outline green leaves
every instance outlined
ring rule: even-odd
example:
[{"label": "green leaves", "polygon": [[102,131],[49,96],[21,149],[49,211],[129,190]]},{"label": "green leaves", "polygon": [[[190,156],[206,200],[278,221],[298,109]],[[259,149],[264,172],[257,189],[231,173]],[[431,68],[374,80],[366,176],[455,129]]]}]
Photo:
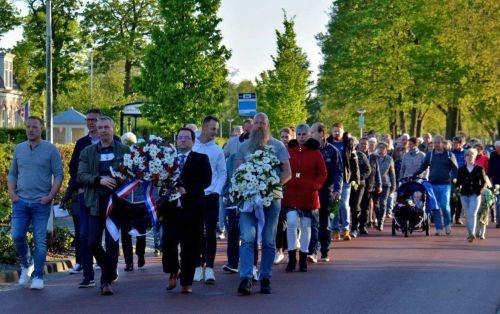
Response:
[{"label": "green leaves", "polygon": [[276,29],[277,43],[277,55],[272,57],[274,65],[274,69],[261,73],[260,78],[256,80],[257,85],[256,87],[258,102],[258,110],[266,113],[271,121],[271,127],[273,134],[277,135],[278,131],[285,126],[294,126],[307,120],[307,100],[309,96],[310,77],[309,64],[307,57],[301,48],[297,45],[293,19],[288,19],[285,13],[283,23],[284,29],[283,33]]},{"label": "green leaves", "polygon": [[0,39],[4,33],[10,30],[16,26],[20,25],[21,21],[19,16],[19,12],[15,9],[10,0],[0,0]]},{"label": "green leaves", "polygon": [[216,14],[220,5],[220,0],[207,0],[203,1],[187,0],[160,0],[161,25],[152,29],[152,43],[147,47],[140,78],[139,89],[151,102],[143,108],[147,117],[156,124],[162,126],[168,130],[174,130],[183,123],[199,123],[199,119],[208,114],[218,114],[225,99],[228,85],[227,80],[228,73],[225,63],[230,58],[230,52],[225,46],[221,44],[222,38],[220,31],[217,27],[220,21]]}]

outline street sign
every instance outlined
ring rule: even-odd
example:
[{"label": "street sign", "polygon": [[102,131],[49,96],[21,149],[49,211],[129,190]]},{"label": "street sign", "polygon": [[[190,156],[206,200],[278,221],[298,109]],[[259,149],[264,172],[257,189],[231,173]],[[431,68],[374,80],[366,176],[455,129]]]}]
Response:
[{"label": "street sign", "polygon": [[136,115],[140,116],[141,114],[140,107],[144,104],[142,103],[135,103],[137,104],[132,104],[126,105],[122,111],[123,114],[126,115]]},{"label": "street sign", "polygon": [[257,101],[256,94],[254,93],[239,93],[238,102],[238,107],[239,115],[245,117],[253,117],[257,112]]},{"label": "street sign", "polygon": [[360,115],[358,118],[358,127],[360,128],[364,128],[365,126],[365,120],[364,115]]}]

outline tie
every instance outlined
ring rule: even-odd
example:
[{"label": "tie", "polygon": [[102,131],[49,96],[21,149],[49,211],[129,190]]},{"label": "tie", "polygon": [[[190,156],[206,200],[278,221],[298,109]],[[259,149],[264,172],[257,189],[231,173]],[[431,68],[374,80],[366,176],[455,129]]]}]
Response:
[{"label": "tie", "polygon": [[186,155],[182,154],[178,156],[179,167],[181,171],[182,170],[185,163]]}]

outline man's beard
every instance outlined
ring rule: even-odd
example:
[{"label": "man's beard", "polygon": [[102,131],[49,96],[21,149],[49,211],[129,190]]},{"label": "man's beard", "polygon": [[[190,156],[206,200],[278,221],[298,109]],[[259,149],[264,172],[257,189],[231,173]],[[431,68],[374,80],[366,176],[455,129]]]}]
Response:
[{"label": "man's beard", "polygon": [[251,153],[255,152],[256,150],[263,149],[267,143],[270,137],[270,132],[263,129],[255,129],[250,132],[249,143],[249,149]]}]

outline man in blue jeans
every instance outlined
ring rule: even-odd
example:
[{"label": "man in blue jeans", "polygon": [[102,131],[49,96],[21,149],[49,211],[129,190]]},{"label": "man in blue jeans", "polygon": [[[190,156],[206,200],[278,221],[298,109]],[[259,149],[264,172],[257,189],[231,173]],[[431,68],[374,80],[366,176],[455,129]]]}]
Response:
[{"label": "man in blue jeans", "polygon": [[354,142],[351,136],[344,129],[343,123],[339,122],[333,124],[332,133],[327,140],[332,145],[340,152],[343,172],[343,182],[341,192],[339,213],[331,220],[330,228],[334,233],[334,239],[337,240],[340,238],[340,229],[342,229],[344,240],[351,240],[350,229],[350,213],[349,200],[351,189],[351,184],[359,184],[360,175],[357,155],[355,151]]},{"label": "man in blue jeans", "polygon": [[[268,145],[272,147],[276,156],[281,162],[278,174],[282,185],[291,179],[291,172],[289,160],[289,154],[283,143],[271,137],[269,129],[269,120],[266,114],[262,113],[257,113],[254,118],[254,124],[249,139],[241,145],[235,158],[235,168],[244,163],[247,156]],[[273,264],[276,252],[276,236],[278,217],[281,206],[281,196],[277,195],[269,207],[264,207],[265,222],[262,232],[262,257],[260,267],[260,281],[261,293],[267,294],[271,293],[270,281]],[[242,279],[238,288],[238,293],[242,295],[248,295],[251,293],[254,261],[254,245],[257,234],[257,220],[254,212],[240,212],[240,235],[241,239],[240,256],[240,277]]]},{"label": "man in blue jeans", "polygon": [[433,209],[434,220],[436,231],[435,235],[440,237],[443,233],[443,219],[444,221],[444,228],[447,235],[451,235],[451,217],[450,204],[451,182],[451,176],[452,172],[457,170],[457,162],[453,153],[445,149],[443,136],[436,135],[433,140],[434,144],[434,149],[426,154],[424,162],[420,168],[413,176],[417,176],[429,168],[429,182],[431,185],[437,201],[439,209]]},{"label": "man in blue jeans", "polygon": [[[46,239],[48,218],[49,219],[52,201],[60,189],[63,178],[63,170],[61,157],[59,152],[53,144],[41,139],[41,135],[43,128],[43,122],[39,117],[30,116],[26,124],[27,141],[16,145],[11,166],[8,176],[8,191],[13,204],[12,225],[11,231],[17,254],[21,257],[21,272],[19,284],[28,284],[34,269],[34,277],[31,284],[31,289],[44,289],[43,274],[47,249]],[[35,245],[34,254],[34,268],[26,238],[26,234],[31,223],[33,227],[33,233]]]}]

